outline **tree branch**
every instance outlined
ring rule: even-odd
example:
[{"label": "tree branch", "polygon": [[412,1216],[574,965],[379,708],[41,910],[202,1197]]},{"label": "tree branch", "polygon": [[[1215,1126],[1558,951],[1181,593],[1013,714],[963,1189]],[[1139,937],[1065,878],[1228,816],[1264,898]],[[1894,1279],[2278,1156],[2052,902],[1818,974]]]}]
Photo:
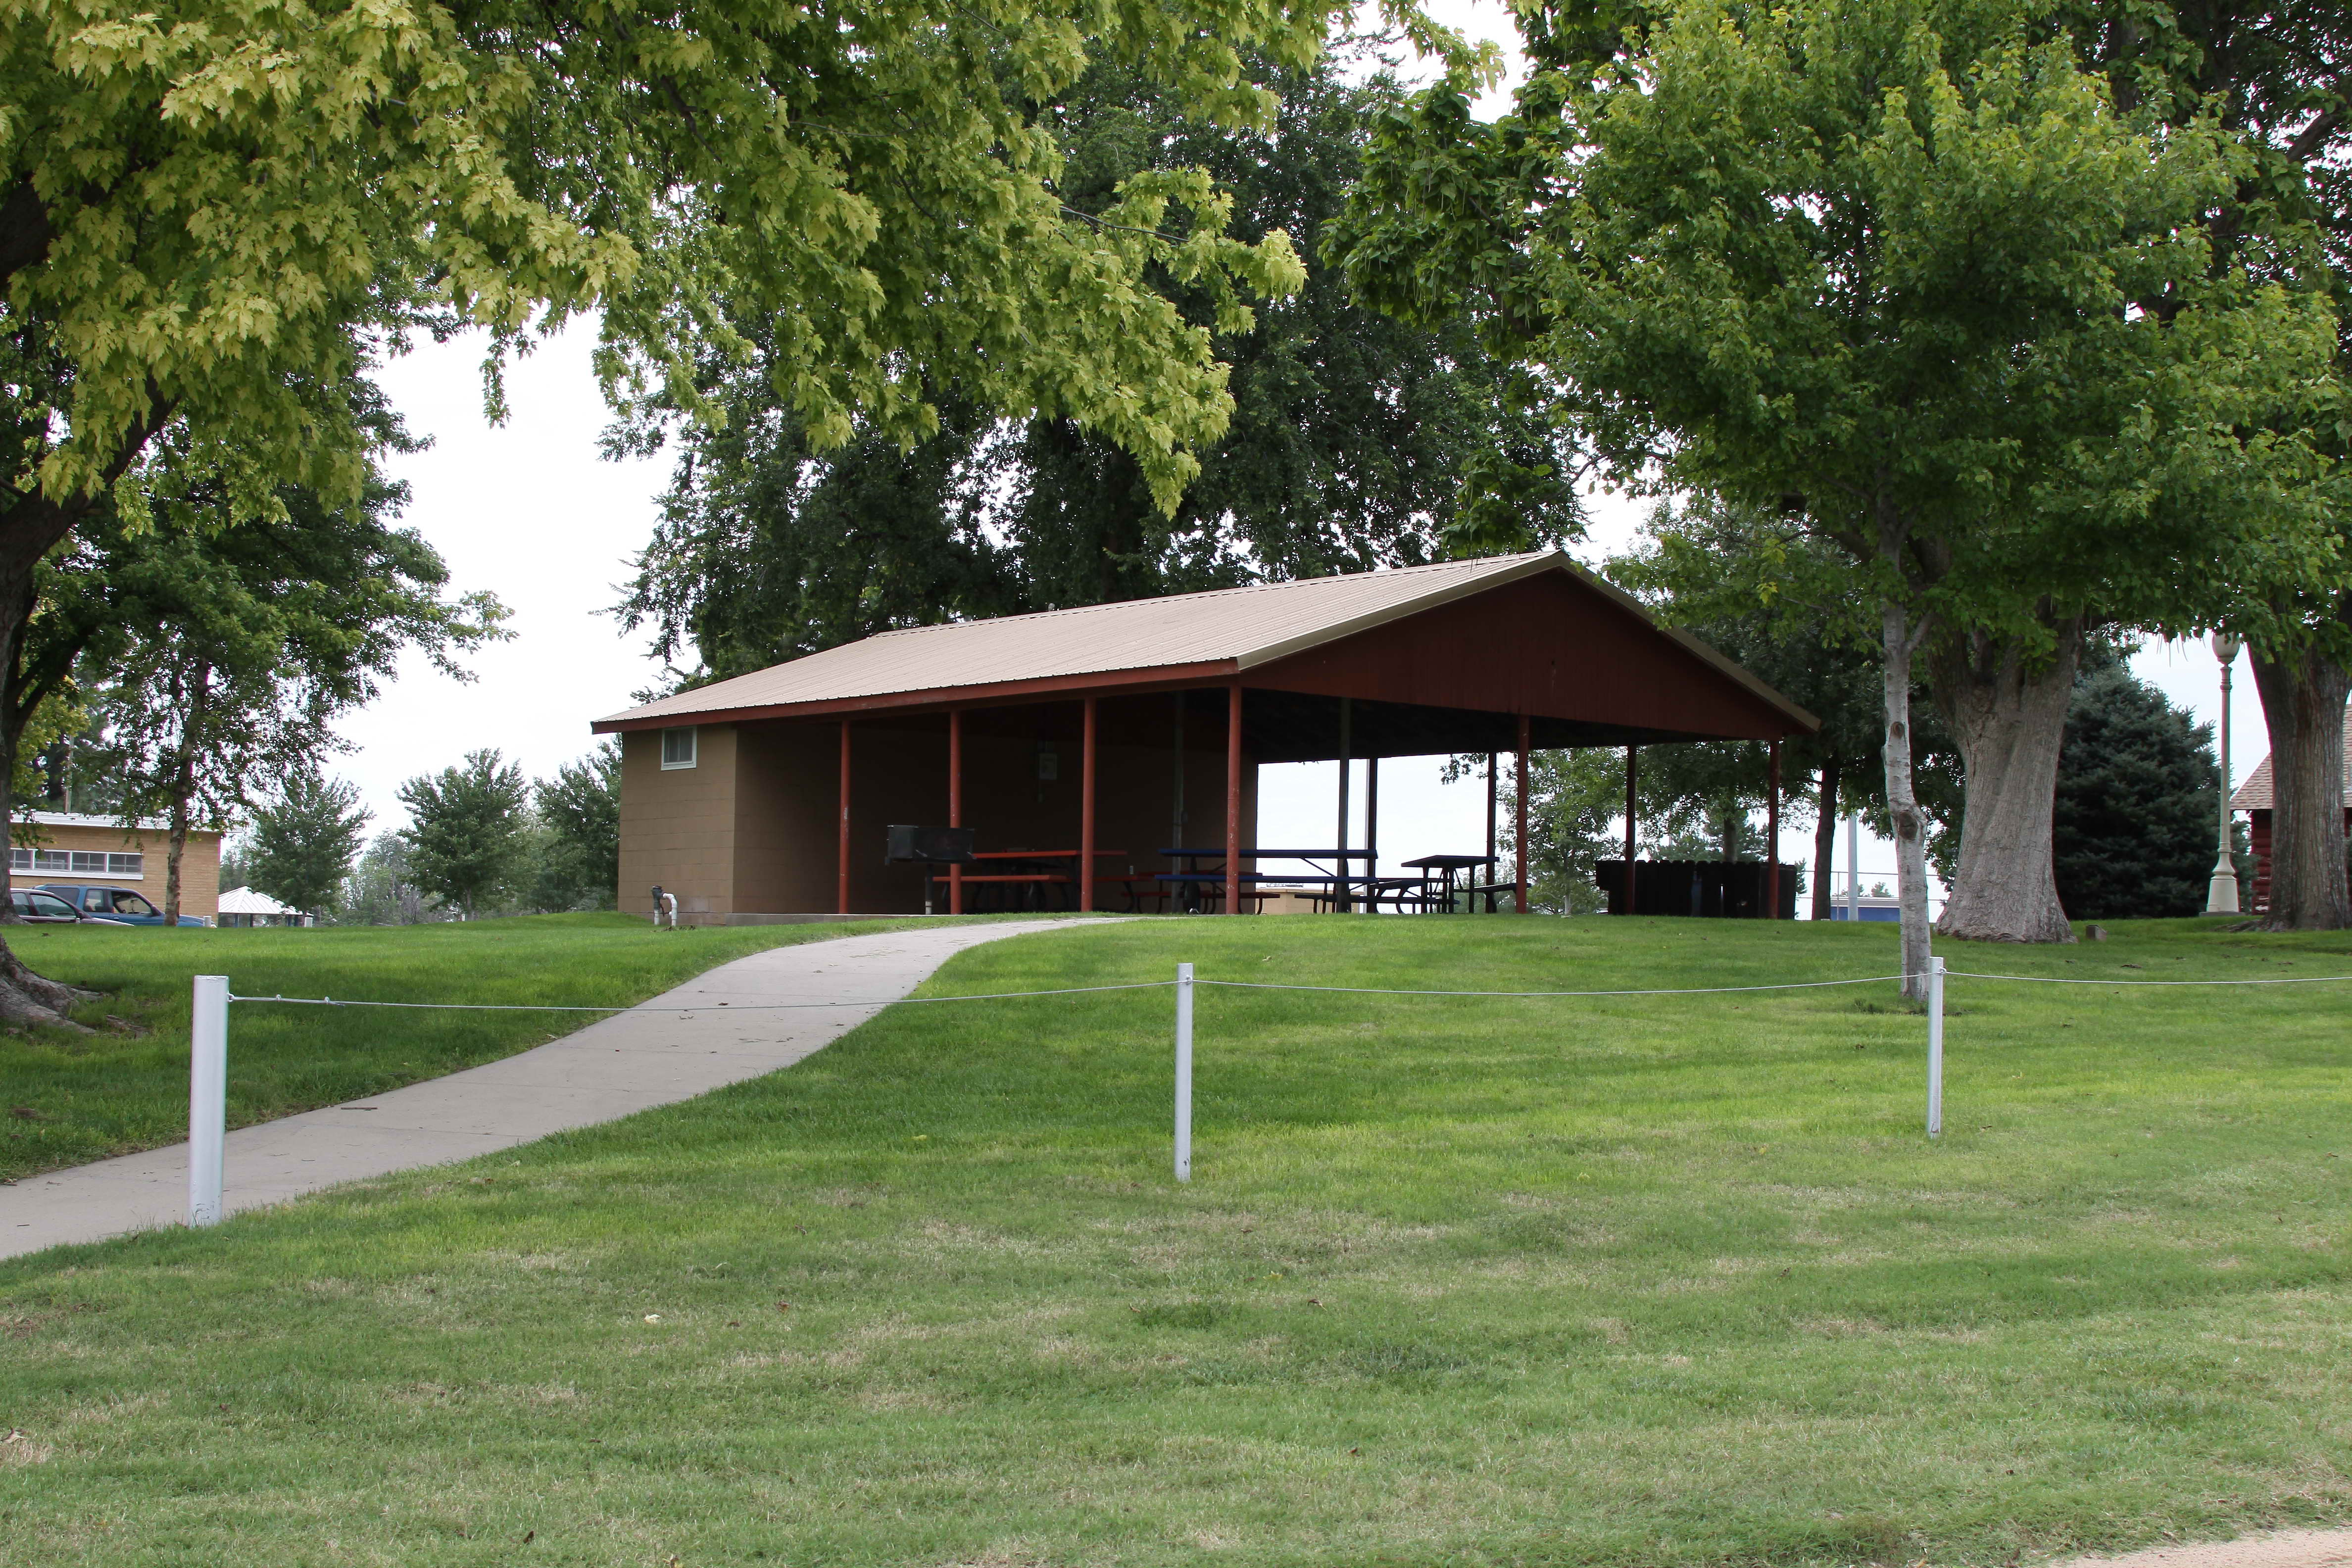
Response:
[{"label": "tree branch", "polygon": [[0,282],[5,282],[17,272],[45,260],[55,235],[47,208],[28,174],[20,177],[0,200]]}]

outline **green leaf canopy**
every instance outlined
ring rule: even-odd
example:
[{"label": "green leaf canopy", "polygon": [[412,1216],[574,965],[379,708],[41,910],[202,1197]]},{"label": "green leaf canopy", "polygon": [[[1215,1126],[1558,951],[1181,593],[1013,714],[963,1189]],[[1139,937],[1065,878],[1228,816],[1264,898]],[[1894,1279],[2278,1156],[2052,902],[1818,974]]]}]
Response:
[{"label": "green leaf canopy", "polygon": [[1328,0],[997,0],[982,5],[909,0],[783,6],[740,0],[247,5],[236,0],[80,0],[0,13],[0,285],[37,406],[19,409],[16,494],[71,495],[109,480],[172,415],[287,480],[355,488],[350,433],[319,426],[308,384],[349,374],[369,331],[472,322],[510,336],[601,308],[613,388],[693,399],[693,346],[736,342],[719,299],[754,308],[772,323],[775,387],[823,441],[845,438],[855,415],[912,439],[935,419],[920,388],[945,364],[992,406],[1084,420],[1139,456],[1165,505],[1192,471],[1183,449],[1222,428],[1227,403],[1207,336],[1143,279],[1148,267],[1218,292],[1223,320],[1241,320],[1244,294],[1279,295],[1297,286],[1299,260],[1280,234],[1244,246],[1223,237],[1223,200],[1197,169],[1139,177],[1103,212],[1075,216],[1061,200],[1062,152],[1045,106],[1093,60],[1117,61],[1228,124],[1260,121],[1269,105],[1242,69],[1242,48],[1295,66],[1311,59],[1336,9]]}]

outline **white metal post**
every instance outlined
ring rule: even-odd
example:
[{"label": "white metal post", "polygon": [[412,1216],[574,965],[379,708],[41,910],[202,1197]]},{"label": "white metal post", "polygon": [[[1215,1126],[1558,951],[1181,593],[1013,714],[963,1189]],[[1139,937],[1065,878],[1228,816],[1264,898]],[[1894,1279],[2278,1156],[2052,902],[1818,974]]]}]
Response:
[{"label": "white metal post", "polygon": [[1860,921],[1859,851],[1859,821],[1857,814],[1848,813],[1846,816],[1848,877],[1847,920],[1850,924]]},{"label": "white metal post", "polygon": [[1175,1086],[1174,1114],[1174,1175],[1179,1182],[1189,1182],[1191,1172],[1193,991],[1193,965],[1188,963],[1178,964],[1176,988]]},{"label": "white metal post", "polygon": [[1941,956],[1930,956],[1929,990],[1927,1132],[1931,1138],[1940,1136],[1942,1115],[1944,1008],[1946,962]]},{"label": "white metal post", "polygon": [[194,977],[188,1184],[190,1226],[202,1226],[218,1223],[222,1216],[229,984],[226,976],[200,974]]}]

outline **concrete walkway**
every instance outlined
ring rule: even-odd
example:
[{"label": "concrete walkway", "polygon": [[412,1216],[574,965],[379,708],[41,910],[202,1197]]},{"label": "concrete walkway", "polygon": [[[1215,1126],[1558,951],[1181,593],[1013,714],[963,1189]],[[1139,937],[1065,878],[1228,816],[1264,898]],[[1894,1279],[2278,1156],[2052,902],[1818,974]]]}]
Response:
[{"label": "concrete walkway", "polygon": [[2352,1563],[2352,1529],[2306,1529],[2254,1535],[2225,1542],[2174,1544],[2108,1558],[2080,1558],[2059,1568],[2344,1568]]},{"label": "concrete walkway", "polygon": [[[232,1131],[226,1143],[225,1209],[230,1213],[286,1201],[341,1183],[466,1159],[684,1100],[795,1064],[910,992],[951,955],[971,946],[1037,931],[1107,922],[1044,920],[921,929],[811,942],[768,950],[717,967],[657,997],[530,1051],[401,1089]],[[0,1184],[0,1258],[185,1221],[187,1154],[185,1143]],[[840,1000],[853,1005],[796,1011],[683,1013],[678,1007]],[[233,1073],[236,1007],[232,1005],[230,1050]]]}]

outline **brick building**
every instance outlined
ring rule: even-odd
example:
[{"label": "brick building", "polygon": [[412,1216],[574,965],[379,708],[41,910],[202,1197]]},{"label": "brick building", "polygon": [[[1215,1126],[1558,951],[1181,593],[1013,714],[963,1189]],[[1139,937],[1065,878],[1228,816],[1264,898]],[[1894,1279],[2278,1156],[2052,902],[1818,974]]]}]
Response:
[{"label": "brick building", "polygon": [[[160,910],[164,906],[169,826],[158,818],[127,829],[114,817],[36,810],[19,816],[10,850],[11,888],[31,888],[52,884],[119,887],[137,891]],[[217,915],[221,834],[214,830],[191,829],[181,861],[183,914],[214,920]]]}]

